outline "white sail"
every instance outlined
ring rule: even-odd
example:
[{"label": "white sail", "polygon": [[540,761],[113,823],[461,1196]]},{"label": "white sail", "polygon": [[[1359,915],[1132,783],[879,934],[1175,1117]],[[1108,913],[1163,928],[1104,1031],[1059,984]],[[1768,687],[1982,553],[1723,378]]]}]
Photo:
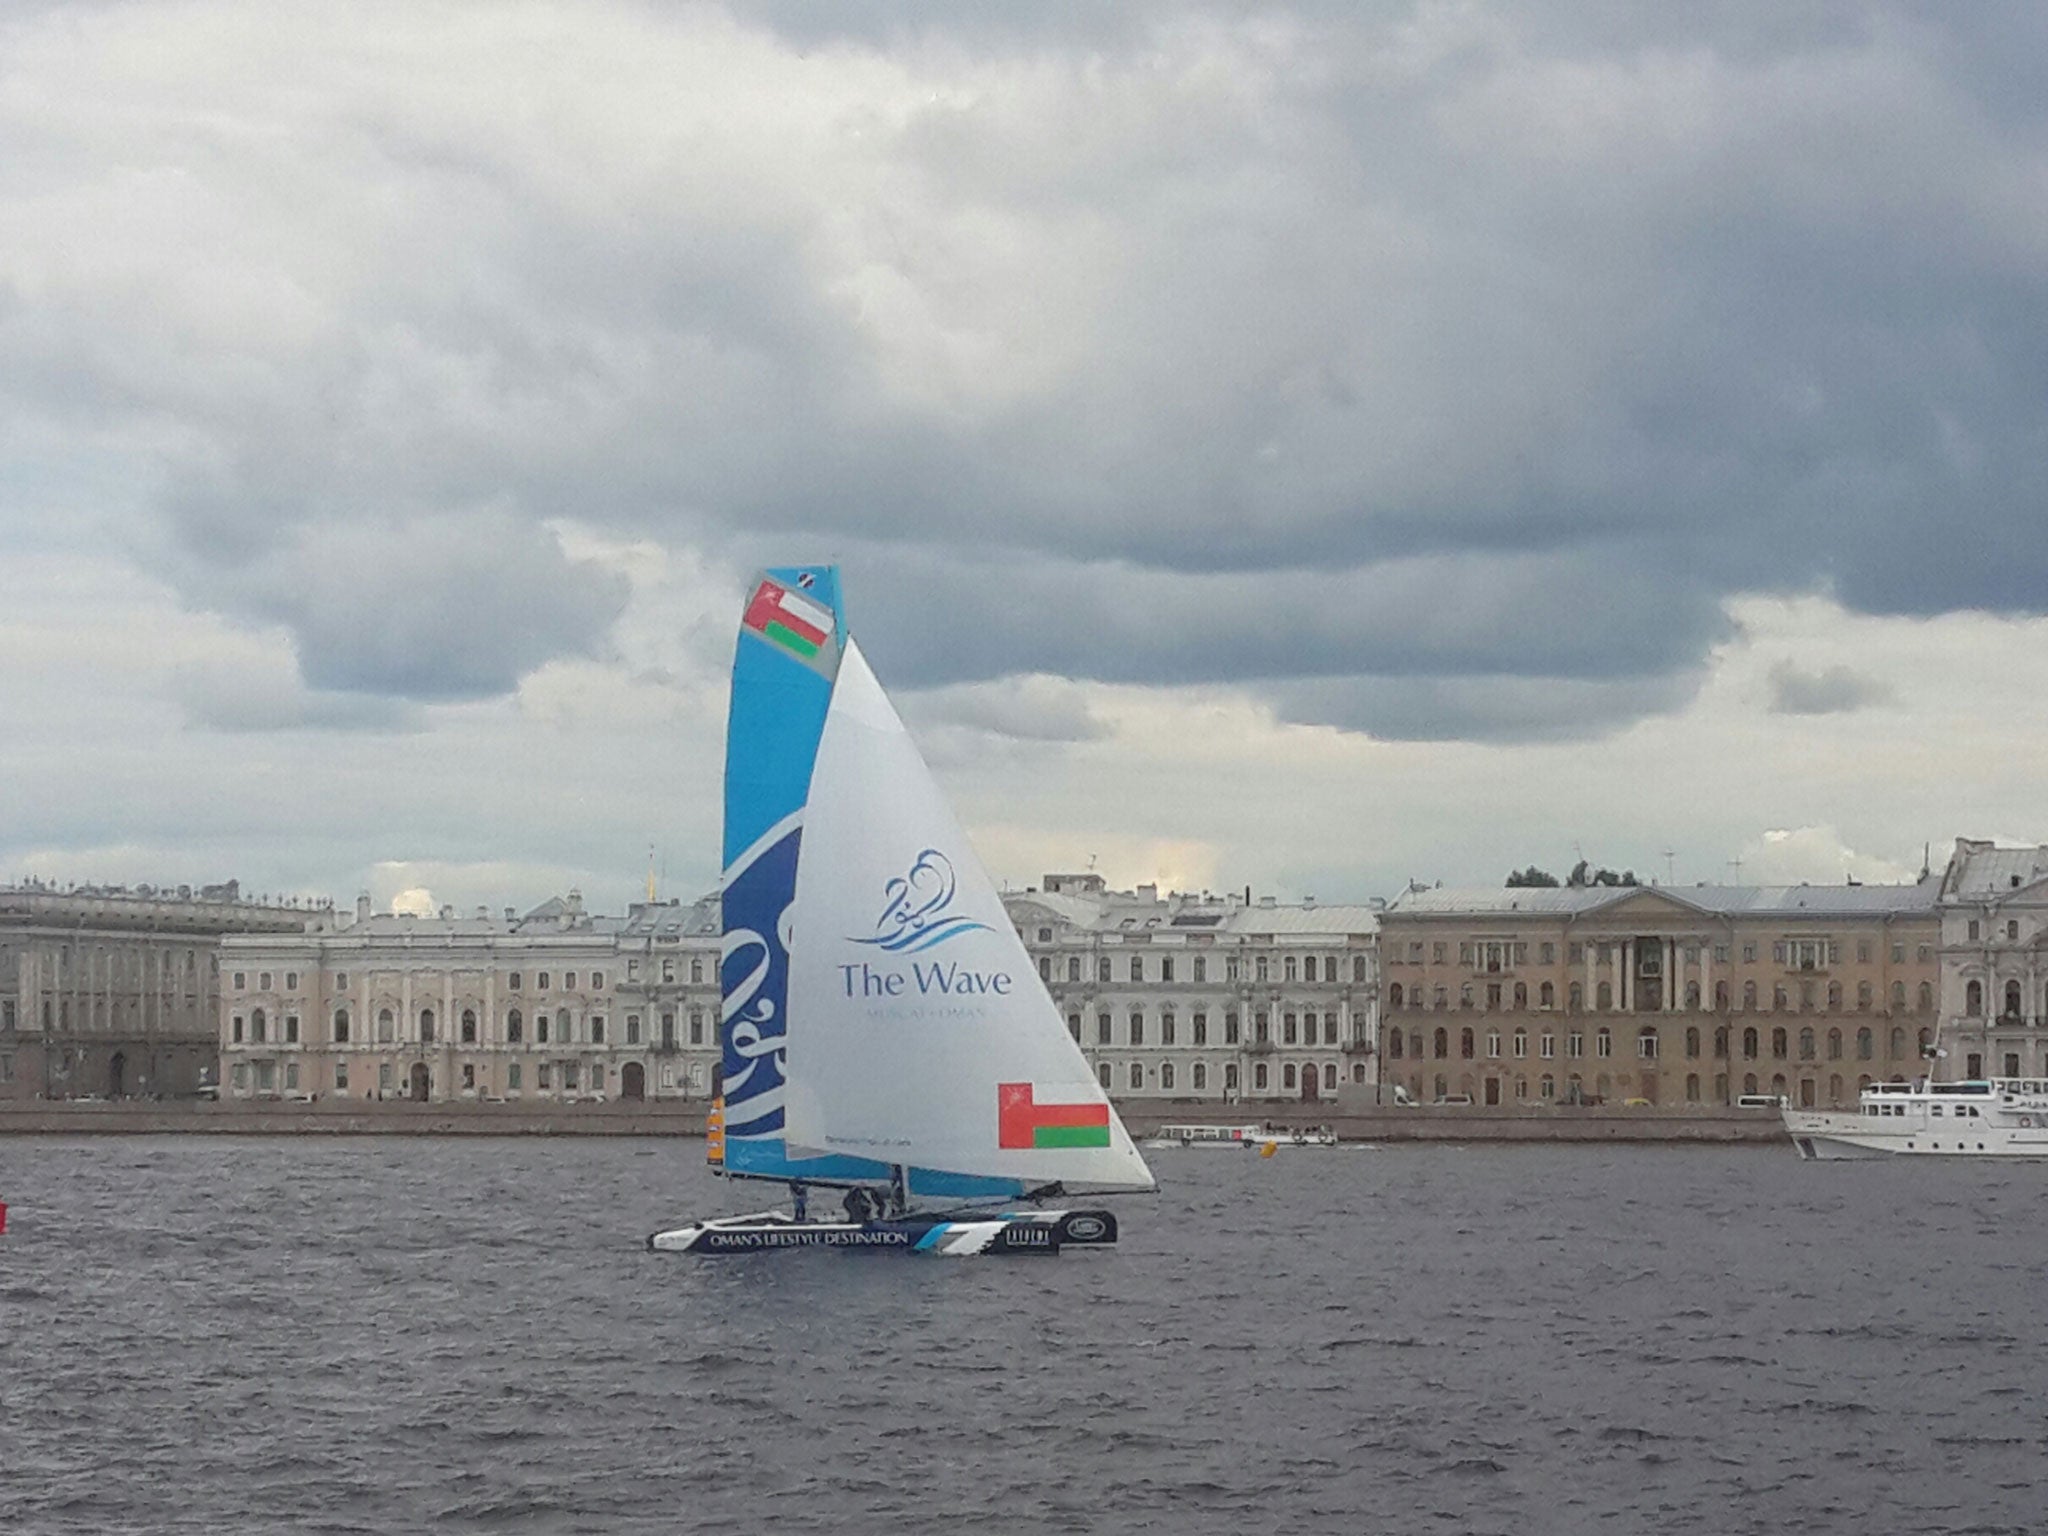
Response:
[{"label": "white sail", "polygon": [[920,756],[855,644],[847,643],[812,776],[791,918],[786,1136],[793,1147],[1037,1186],[1057,1181],[1071,1190],[1149,1190],[1155,1183],[1044,988],[990,881]]}]

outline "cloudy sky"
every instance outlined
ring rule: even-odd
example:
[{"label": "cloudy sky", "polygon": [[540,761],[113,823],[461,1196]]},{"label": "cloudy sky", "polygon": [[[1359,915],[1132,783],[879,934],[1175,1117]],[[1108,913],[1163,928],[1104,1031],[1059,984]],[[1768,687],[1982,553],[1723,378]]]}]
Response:
[{"label": "cloudy sky", "polygon": [[527,905],[569,885],[619,911],[655,861],[671,894],[714,880],[725,676],[744,579],[759,563],[837,558],[856,628],[1001,879],[1095,864],[1113,879],[1353,899],[1588,859],[1675,880],[1906,878],[1955,835],[2048,840],[2041,705],[2048,686],[2048,14],[2033,6],[1538,3],[1237,6],[434,3],[293,8],[231,0],[11,0],[0,28],[0,876],[164,882],[240,877],[250,890]]}]

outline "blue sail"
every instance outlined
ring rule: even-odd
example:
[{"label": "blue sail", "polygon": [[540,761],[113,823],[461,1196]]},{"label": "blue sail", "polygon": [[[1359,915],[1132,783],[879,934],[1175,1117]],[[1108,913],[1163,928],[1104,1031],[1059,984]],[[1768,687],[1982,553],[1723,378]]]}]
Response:
[{"label": "blue sail", "polygon": [[[784,1041],[787,1013],[789,910],[794,897],[805,802],[846,635],[838,571],[830,566],[771,568],[755,578],[742,618],[733,668],[725,764],[722,899],[724,941],[721,969],[722,1160],[715,1147],[710,1154],[729,1174],[834,1183],[886,1180],[891,1170],[883,1163],[855,1157],[793,1155],[784,1141]],[[961,1198],[1012,1196],[1023,1192],[1017,1181],[918,1170],[908,1176],[914,1193]]]}]

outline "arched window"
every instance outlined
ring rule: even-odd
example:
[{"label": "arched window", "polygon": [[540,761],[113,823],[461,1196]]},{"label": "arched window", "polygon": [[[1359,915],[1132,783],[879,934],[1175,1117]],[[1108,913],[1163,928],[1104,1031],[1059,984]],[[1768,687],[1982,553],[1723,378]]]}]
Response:
[{"label": "arched window", "polygon": [[1110,1063],[1103,1062],[1098,1064],[1097,1073],[1100,1086],[1106,1091],[1112,1087]]},{"label": "arched window", "polygon": [[1298,1044],[1298,1027],[1296,1015],[1292,1012],[1284,1012],[1283,1017],[1282,1030],[1283,1044],[1291,1046]]},{"label": "arched window", "polygon": [[379,1009],[377,1020],[377,1037],[379,1042],[388,1042],[393,1040],[395,1031],[395,1020],[391,1008]]},{"label": "arched window", "polygon": [[1295,1064],[1289,1063],[1283,1067],[1282,1084],[1285,1091],[1293,1091],[1297,1086],[1297,1070]]},{"label": "arched window", "polygon": [[1842,1005],[1842,990],[1839,982],[1829,982],[1827,990],[1827,1007],[1832,1011],[1839,1011]]},{"label": "arched window", "polygon": [[1972,980],[1967,983],[1965,991],[1965,1013],[1971,1017],[1981,1016],[1983,1012],[1983,984],[1977,980]]},{"label": "arched window", "polygon": [[1612,1037],[1611,1032],[1608,1028],[1603,1026],[1596,1033],[1596,1056],[1603,1058],[1612,1057]]},{"label": "arched window", "polygon": [[1513,997],[1513,1006],[1518,1010],[1526,1010],[1528,1005],[1528,992],[1526,983],[1516,982],[1514,986]]},{"label": "arched window", "polygon": [[1268,1090],[1270,1081],[1268,1065],[1262,1061],[1254,1065],[1254,1092],[1264,1092]]},{"label": "arched window", "polygon": [[1685,1033],[1685,1054],[1688,1059],[1697,1059],[1700,1054],[1701,1036],[1697,1027],[1688,1027]]},{"label": "arched window", "polygon": [[523,1042],[523,1017],[520,1009],[512,1008],[506,1014],[505,1037],[508,1043],[518,1044]]},{"label": "arched window", "polygon": [[1569,983],[1568,994],[1568,1010],[1575,1013],[1583,1011],[1583,988],[1580,982]]},{"label": "arched window", "polygon": [[1240,1082],[1238,1065],[1234,1063],[1226,1063],[1224,1067],[1224,1089],[1226,1093],[1233,1093],[1238,1091]]},{"label": "arched window", "polygon": [[348,1043],[350,1034],[350,1019],[346,1009],[337,1009],[333,1016],[333,1042],[338,1043]]},{"label": "arched window", "polygon": [[2017,980],[2010,980],[2005,983],[2003,1015],[2009,1018],[2018,1017],[2021,1013],[2021,986]]},{"label": "arched window", "polygon": [[1700,1080],[1698,1074],[1688,1074],[1685,1081],[1686,1102],[1697,1105],[1700,1101]]},{"label": "arched window", "polygon": [[1754,1073],[1744,1074],[1742,1091],[1746,1095],[1755,1095],[1758,1090],[1758,1079]]},{"label": "arched window", "polygon": [[1475,1033],[1472,1028],[1466,1027],[1460,1031],[1460,1058],[1465,1059],[1472,1059],[1475,1055]]},{"label": "arched window", "polygon": [[1191,1075],[1191,1085],[1193,1090],[1197,1092],[1206,1091],[1207,1083],[1207,1072],[1205,1063],[1198,1062],[1193,1065]]},{"label": "arched window", "polygon": [[1434,1031],[1434,1056],[1438,1059],[1445,1059],[1448,1055],[1448,1037],[1446,1029],[1439,1027]]},{"label": "arched window", "polygon": [[1919,984],[1918,997],[1918,1011],[1924,1013],[1932,1011],[1933,1005],[1933,995],[1931,983],[1924,981]]},{"label": "arched window", "polygon": [[1420,1031],[1411,1031],[1408,1037],[1410,1058],[1421,1059],[1423,1055],[1423,1038]]},{"label": "arched window", "polygon": [[[1334,1063],[1325,1063],[1323,1067],[1323,1088],[1329,1092],[1334,1092],[1337,1087],[1337,1069]],[[1313,1066],[1309,1070],[1313,1071]]]},{"label": "arched window", "polygon": [[558,1010],[556,1017],[556,1024],[557,1028],[556,1039],[558,1043],[570,1043],[573,1038],[573,1032],[570,1012],[566,1008]]},{"label": "arched window", "polygon": [[1828,1033],[1827,1042],[1827,1055],[1830,1060],[1837,1060],[1841,1058],[1843,1049],[1843,1039],[1841,1030],[1837,1028],[1831,1028]]},{"label": "arched window", "polygon": [[1389,991],[1389,1008],[1396,1010],[1400,1009],[1403,1005],[1404,993],[1402,984],[1396,982],[1391,985]]},{"label": "arched window", "polygon": [[477,1017],[474,1009],[464,1009],[461,1016],[461,1043],[472,1044],[477,1041]]},{"label": "arched window", "polygon": [[1071,983],[1078,983],[1081,979],[1081,960],[1079,956],[1069,956],[1067,963],[1067,980]]},{"label": "arched window", "polygon": [[1555,1097],[1555,1081],[1551,1075],[1545,1074],[1540,1080],[1539,1087],[1540,1097],[1545,1100],[1549,1100]]},{"label": "arched window", "polygon": [[1387,1054],[1392,1059],[1402,1059],[1404,1054],[1402,1030],[1395,1028],[1388,1031],[1387,1040]]},{"label": "arched window", "polygon": [[1756,1011],[1758,1004],[1758,993],[1757,984],[1753,981],[1745,981],[1743,988],[1743,999],[1742,1004],[1744,1011]]},{"label": "arched window", "polygon": [[1162,1090],[1172,1090],[1175,1086],[1175,1071],[1174,1064],[1170,1061],[1161,1063],[1159,1070],[1160,1086]]},{"label": "arched window", "polygon": [[1727,981],[1723,980],[1715,982],[1715,1007],[1717,1011],[1727,1012],[1729,1006],[1730,993]]},{"label": "arched window", "polygon": [[1799,1054],[1801,1060],[1813,1060],[1815,1056],[1815,1031],[1810,1027],[1804,1027],[1799,1034]]},{"label": "arched window", "polygon": [[1133,1046],[1143,1045],[1145,1039],[1145,1024],[1142,1010],[1132,1009],[1128,1016],[1128,1042]]},{"label": "arched window", "polygon": [[1658,1030],[1652,1026],[1645,1026],[1639,1029],[1637,1040],[1637,1052],[1639,1059],[1653,1060],[1658,1057],[1659,1039]]},{"label": "arched window", "polygon": [[1144,1088],[1144,1069],[1142,1063],[1134,1061],[1129,1064],[1128,1072],[1130,1089],[1135,1091]]},{"label": "arched window", "polygon": [[1367,981],[1367,958],[1363,955],[1354,956],[1353,965],[1353,981],[1359,983]]},{"label": "arched window", "polygon": [[1894,1011],[1901,1012],[1905,1011],[1907,996],[1904,981],[1893,981],[1891,989],[1891,1005]]},{"label": "arched window", "polygon": [[1783,1011],[1789,1006],[1787,989],[1784,985],[1780,984],[1773,987],[1773,1011]]},{"label": "arched window", "polygon": [[1871,1028],[1866,1027],[1858,1029],[1856,1037],[1857,1055],[1858,1060],[1872,1060],[1874,1053],[1874,1037]]},{"label": "arched window", "polygon": [[1905,1036],[1903,1028],[1895,1026],[1890,1033],[1890,1053],[1895,1060],[1905,1055]]},{"label": "arched window", "polygon": [[1596,1006],[1599,1011],[1609,1011],[1612,1003],[1612,988],[1610,982],[1602,981],[1597,984],[1596,997]]},{"label": "arched window", "polygon": [[1545,981],[1539,984],[1539,1007],[1546,1011],[1554,1009],[1555,1003],[1555,988],[1553,982]]},{"label": "arched window", "polygon": [[1788,1054],[1788,1032],[1786,1028],[1781,1026],[1773,1029],[1771,1037],[1772,1052],[1774,1059],[1785,1060]]},{"label": "arched window", "polygon": [[1931,1031],[1923,1026],[1918,1032],[1918,1046],[1922,1056],[1926,1056],[1932,1044]]},{"label": "arched window", "polygon": [[1684,1005],[1687,1010],[1699,1010],[1701,999],[1701,990],[1698,981],[1691,981],[1686,984],[1684,999]]},{"label": "arched window", "polygon": [[1872,991],[1871,984],[1866,981],[1858,984],[1857,1008],[1861,1011],[1868,1012],[1872,1005]]},{"label": "arched window", "polygon": [[250,1034],[253,1043],[265,1043],[267,1038],[267,1021],[265,1010],[259,1007],[252,1010],[250,1018]]},{"label": "arched window", "polygon": [[1714,1035],[1714,1056],[1718,1059],[1725,1059],[1729,1056],[1730,1033],[1730,1026],[1723,1025],[1716,1028]]},{"label": "arched window", "polygon": [[1759,1053],[1759,1032],[1754,1026],[1743,1030],[1742,1041],[1742,1053],[1745,1060],[1755,1060]]}]

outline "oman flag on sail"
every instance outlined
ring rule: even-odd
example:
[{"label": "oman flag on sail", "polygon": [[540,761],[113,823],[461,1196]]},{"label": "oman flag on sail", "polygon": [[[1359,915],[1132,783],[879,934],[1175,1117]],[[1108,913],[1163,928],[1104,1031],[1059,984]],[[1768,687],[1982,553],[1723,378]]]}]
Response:
[{"label": "oman flag on sail", "polygon": [[1031,1083],[998,1084],[999,1148],[1006,1149],[1086,1148],[1110,1146],[1109,1107],[1105,1101],[1037,1104]]},{"label": "oman flag on sail", "polygon": [[831,610],[774,580],[763,579],[743,612],[742,627],[806,662],[816,660],[833,632],[834,620]]}]

